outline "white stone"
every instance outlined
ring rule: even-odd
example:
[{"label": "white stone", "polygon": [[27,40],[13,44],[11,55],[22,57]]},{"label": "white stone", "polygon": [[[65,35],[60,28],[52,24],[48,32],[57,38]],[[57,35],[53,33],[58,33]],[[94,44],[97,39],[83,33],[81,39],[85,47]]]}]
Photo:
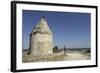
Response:
[{"label": "white stone", "polygon": [[53,36],[51,31],[47,23],[47,22],[43,16],[39,22],[36,27],[33,28],[31,33],[30,36],[30,44],[29,48],[30,50],[30,54],[34,55],[38,55],[42,54],[40,55],[49,54],[53,53]]}]

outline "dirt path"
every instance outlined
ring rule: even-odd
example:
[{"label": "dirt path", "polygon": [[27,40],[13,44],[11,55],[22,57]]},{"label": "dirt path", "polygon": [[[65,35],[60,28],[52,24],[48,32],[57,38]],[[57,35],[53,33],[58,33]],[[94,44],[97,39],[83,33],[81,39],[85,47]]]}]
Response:
[{"label": "dirt path", "polygon": [[84,60],[88,59],[88,56],[84,54],[78,53],[67,53],[65,59],[66,60]]}]

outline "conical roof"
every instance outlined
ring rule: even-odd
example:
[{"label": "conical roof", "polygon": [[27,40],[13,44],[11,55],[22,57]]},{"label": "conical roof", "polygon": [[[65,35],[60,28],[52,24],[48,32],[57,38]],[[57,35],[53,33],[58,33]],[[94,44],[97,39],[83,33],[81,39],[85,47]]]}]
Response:
[{"label": "conical roof", "polygon": [[36,27],[34,28],[32,32],[35,33],[40,32],[38,33],[50,34],[52,33],[50,29],[46,20],[44,16],[40,19],[40,20]]}]

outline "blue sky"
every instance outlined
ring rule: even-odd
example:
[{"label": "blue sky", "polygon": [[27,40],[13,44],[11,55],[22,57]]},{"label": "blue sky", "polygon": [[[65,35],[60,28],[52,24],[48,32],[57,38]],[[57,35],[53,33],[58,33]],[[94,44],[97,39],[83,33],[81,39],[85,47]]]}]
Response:
[{"label": "blue sky", "polygon": [[90,13],[83,13],[67,12],[59,12],[43,11],[39,11],[27,10],[23,10],[23,16],[22,21],[23,26],[22,30],[23,30],[22,42],[23,40],[22,45],[23,49],[25,49],[29,48],[29,35],[31,32],[33,27],[37,25],[37,24],[43,15],[44,16],[45,16],[46,19],[50,28],[53,33],[54,46],[58,46],[59,48],[63,48],[65,44],[66,48],[85,48],[90,47],[90,45],[91,39],[90,41],[91,33],[91,17]]}]

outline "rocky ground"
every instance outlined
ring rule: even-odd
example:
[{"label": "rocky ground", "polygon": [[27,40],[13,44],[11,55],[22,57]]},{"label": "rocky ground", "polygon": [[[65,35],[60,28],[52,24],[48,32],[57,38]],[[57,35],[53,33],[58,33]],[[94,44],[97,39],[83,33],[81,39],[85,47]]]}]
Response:
[{"label": "rocky ground", "polygon": [[67,60],[65,61],[70,60],[87,60],[91,58],[90,52],[78,52],[74,51],[76,52],[68,52],[64,54],[64,52],[57,53],[45,55],[33,55],[35,56],[31,55],[27,55],[27,52],[23,52],[23,57],[22,61],[26,63],[29,62],[38,62],[51,61],[60,61]]},{"label": "rocky ground", "polygon": [[81,53],[75,52],[77,53],[67,53],[64,59],[67,60],[86,60],[90,59],[90,53]]}]

